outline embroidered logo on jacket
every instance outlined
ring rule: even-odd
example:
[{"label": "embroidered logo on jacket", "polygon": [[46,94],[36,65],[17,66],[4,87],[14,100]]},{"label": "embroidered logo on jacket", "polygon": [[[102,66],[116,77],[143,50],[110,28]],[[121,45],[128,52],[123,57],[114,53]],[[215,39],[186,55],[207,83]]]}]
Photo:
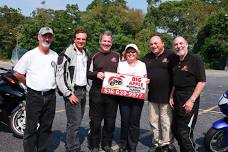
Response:
[{"label": "embroidered logo on jacket", "polygon": [[185,66],[181,67],[181,71],[188,71],[188,66],[187,65],[183,65]]},{"label": "embroidered logo on jacket", "polygon": [[111,62],[117,62],[117,58],[116,57],[112,57]]},{"label": "embroidered logo on jacket", "polygon": [[169,62],[167,58],[164,58],[162,61],[162,63],[166,63],[167,64]]}]

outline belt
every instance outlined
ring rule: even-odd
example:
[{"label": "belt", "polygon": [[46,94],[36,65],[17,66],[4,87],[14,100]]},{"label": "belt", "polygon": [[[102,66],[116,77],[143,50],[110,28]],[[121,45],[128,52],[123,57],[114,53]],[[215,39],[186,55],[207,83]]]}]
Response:
[{"label": "belt", "polygon": [[75,90],[80,89],[86,89],[86,86],[81,86],[75,85],[74,88]]},{"label": "belt", "polygon": [[30,91],[40,95],[44,96],[55,93],[55,89],[51,89],[47,91],[37,91],[30,88],[28,88],[28,91]]}]

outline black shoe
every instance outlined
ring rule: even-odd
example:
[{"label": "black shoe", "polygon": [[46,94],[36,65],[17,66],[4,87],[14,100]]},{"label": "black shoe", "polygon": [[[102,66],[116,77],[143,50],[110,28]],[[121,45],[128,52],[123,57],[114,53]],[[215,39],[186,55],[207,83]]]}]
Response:
[{"label": "black shoe", "polygon": [[110,146],[106,146],[101,148],[106,152],[114,152],[114,151]]},{"label": "black shoe", "polygon": [[166,145],[161,147],[161,152],[172,152],[172,149],[168,146],[170,145]]},{"label": "black shoe", "polygon": [[92,147],[91,152],[99,152],[99,148],[93,148]]},{"label": "black shoe", "polygon": [[147,151],[150,152],[161,152],[161,148],[159,147],[153,146]]},{"label": "black shoe", "polygon": [[126,148],[119,148],[119,151],[117,152],[128,152]]}]

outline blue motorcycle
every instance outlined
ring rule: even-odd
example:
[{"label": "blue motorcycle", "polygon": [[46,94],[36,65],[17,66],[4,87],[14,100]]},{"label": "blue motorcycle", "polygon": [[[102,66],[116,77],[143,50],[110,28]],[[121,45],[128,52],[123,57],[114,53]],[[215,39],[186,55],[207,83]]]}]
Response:
[{"label": "blue motorcycle", "polygon": [[205,141],[204,139],[206,150],[210,152],[228,152],[228,89],[219,99],[218,105],[220,109],[220,110],[225,116],[225,117],[219,120],[215,121],[212,125],[212,126],[208,131],[205,136]]}]

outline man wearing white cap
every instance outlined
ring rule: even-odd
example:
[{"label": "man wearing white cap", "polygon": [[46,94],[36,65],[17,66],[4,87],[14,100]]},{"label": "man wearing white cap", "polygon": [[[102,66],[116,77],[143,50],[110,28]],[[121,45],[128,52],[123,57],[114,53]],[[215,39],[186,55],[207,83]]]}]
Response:
[{"label": "man wearing white cap", "polygon": [[42,27],[38,34],[38,47],[35,48],[27,52],[18,62],[14,68],[15,73],[14,74],[16,78],[27,86],[28,90],[26,97],[26,127],[24,131],[24,141],[23,139],[24,152],[44,152],[46,148],[52,125],[55,113],[56,101],[56,97],[55,90],[56,86],[55,79],[55,67],[58,57],[57,53],[51,50],[50,47],[53,37],[53,30],[48,27]]}]

